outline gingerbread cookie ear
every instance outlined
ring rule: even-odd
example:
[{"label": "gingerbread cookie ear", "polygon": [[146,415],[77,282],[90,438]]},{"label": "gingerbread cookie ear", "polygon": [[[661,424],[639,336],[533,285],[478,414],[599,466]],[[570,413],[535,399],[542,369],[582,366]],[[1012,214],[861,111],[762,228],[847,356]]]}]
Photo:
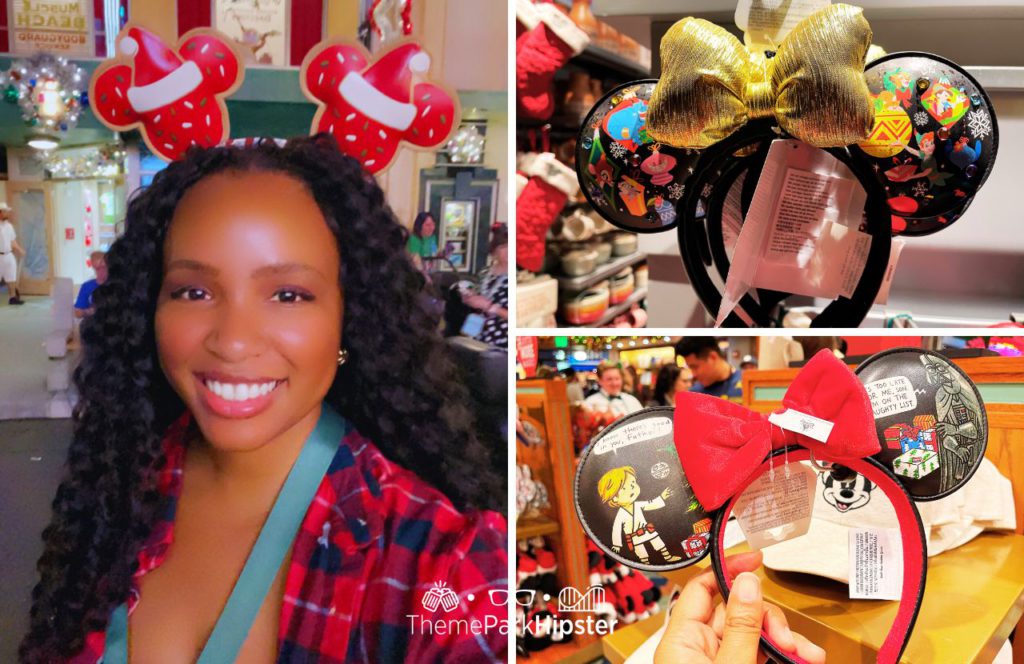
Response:
[{"label": "gingerbread cookie ear", "polygon": [[869,161],[885,191],[893,216],[893,232],[903,235],[925,235],[941,230],[961,217],[993,168],[998,146],[998,130],[994,109],[982,86],[969,74],[956,64],[932,54],[904,52],[890,54],[871,62],[864,72],[875,107],[875,122],[868,138],[850,148],[851,153]]},{"label": "gingerbread cookie ear", "polygon": [[646,409],[619,419],[596,436],[581,456],[575,479],[575,502],[578,516],[590,539],[608,555],[627,566],[653,571],[678,569],[699,562],[708,552],[712,520],[694,496],[681,466],[673,435],[673,408],[657,407]]},{"label": "gingerbread cookie ear", "polygon": [[231,133],[225,99],[240,87],[244,78],[244,70],[231,38],[215,30],[204,28],[192,30],[182,36],[174,47],[167,45],[159,36],[140,26],[129,24],[117,36],[117,55],[101,64],[91,78],[89,92],[92,107],[101,122],[117,132],[138,128],[151,152],[168,161],[179,159],[190,146],[211,147],[223,143]]},{"label": "gingerbread cookie ear", "polygon": [[445,143],[457,129],[461,118],[461,108],[456,94],[426,79],[433,60],[420,44],[412,40],[399,41],[375,58],[359,43],[336,39],[321,42],[310,49],[301,66],[300,81],[304,94],[318,106],[311,128],[311,134],[326,132],[335,137],[342,152],[359,160],[370,173],[377,173],[390,166],[401,143],[420,149],[433,149]]},{"label": "gingerbread cookie ear", "polygon": [[898,348],[873,355],[858,366],[855,372],[864,384],[871,402],[881,450],[874,458],[897,475],[913,498],[918,501],[929,501],[947,496],[964,486],[981,464],[987,445],[988,424],[984,403],[976,386],[964,372],[943,355],[915,348]]},{"label": "gingerbread cookie ear", "polygon": [[647,116],[650,99],[657,83],[656,79],[629,82],[608,92],[591,110],[583,122],[576,145],[575,158],[577,174],[582,190],[595,211],[616,227],[635,232],[657,232],[671,229],[677,225],[676,206],[683,196],[686,181],[699,157],[698,151],[656,143],[647,131]]}]

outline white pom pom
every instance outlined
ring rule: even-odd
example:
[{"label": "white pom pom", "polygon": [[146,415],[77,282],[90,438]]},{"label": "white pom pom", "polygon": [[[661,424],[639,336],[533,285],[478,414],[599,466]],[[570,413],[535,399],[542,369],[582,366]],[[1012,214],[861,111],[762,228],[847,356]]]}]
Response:
[{"label": "white pom pom", "polygon": [[139,46],[137,41],[131,37],[124,37],[119,43],[119,49],[123,55],[133,56],[138,52]]},{"label": "white pom pom", "polygon": [[410,59],[409,63],[409,67],[413,72],[420,73],[424,73],[429,69],[430,63],[430,56],[424,52],[419,52]]}]

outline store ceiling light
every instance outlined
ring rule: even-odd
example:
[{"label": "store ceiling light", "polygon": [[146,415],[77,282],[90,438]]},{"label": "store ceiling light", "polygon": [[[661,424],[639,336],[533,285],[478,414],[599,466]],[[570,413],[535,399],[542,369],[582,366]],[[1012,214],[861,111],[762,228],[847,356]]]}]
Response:
[{"label": "store ceiling light", "polygon": [[32,136],[27,142],[27,145],[33,149],[42,150],[52,150],[58,147],[60,142],[58,138],[43,134]]}]

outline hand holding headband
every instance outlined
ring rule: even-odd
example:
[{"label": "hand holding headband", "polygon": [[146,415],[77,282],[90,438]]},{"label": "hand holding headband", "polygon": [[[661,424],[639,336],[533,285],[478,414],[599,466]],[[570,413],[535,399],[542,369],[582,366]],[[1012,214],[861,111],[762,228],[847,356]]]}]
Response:
[{"label": "hand holding headband", "polygon": [[859,7],[840,4],[828,6],[803,20],[786,36],[774,57],[748,51],[731,33],[710,22],[689,17],[676,23],[663,38],[660,51],[664,71],[651,99],[647,128],[653,139],[678,147],[705,148],[735,132],[750,119],[774,116],[783,130],[816,147],[844,146],[864,139],[871,130],[874,114],[863,72],[872,32]]}]

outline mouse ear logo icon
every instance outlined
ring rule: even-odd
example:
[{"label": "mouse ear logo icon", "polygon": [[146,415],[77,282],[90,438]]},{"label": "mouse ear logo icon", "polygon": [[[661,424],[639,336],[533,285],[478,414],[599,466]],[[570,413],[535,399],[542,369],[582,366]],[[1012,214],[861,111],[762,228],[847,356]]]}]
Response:
[{"label": "mouse ear logo icon", "polygon": [[440,607],[446,612],[450,612],[456,609],[459,605],[459,599],[457,594],[442,581],[437,581],[432,588],[425,593],[421,605],[429,611],[435,611]]}]

